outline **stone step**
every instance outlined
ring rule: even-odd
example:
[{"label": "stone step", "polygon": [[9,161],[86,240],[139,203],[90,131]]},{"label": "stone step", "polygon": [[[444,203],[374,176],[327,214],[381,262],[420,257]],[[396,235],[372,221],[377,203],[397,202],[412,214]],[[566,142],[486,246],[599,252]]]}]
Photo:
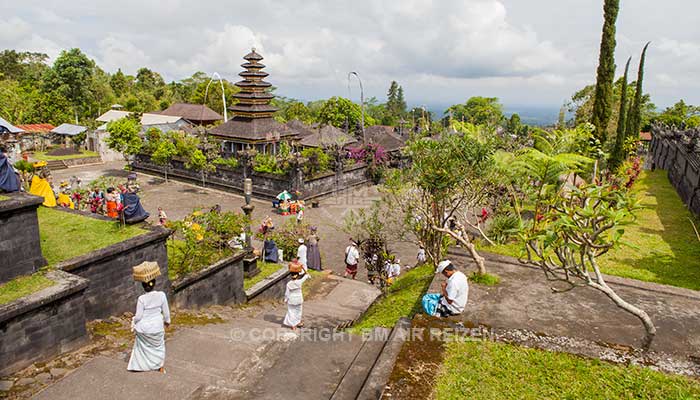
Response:
[{"label": "stone step", "polygon": [[391,332],[391,329],[385,328],[375,328],[368,340],[364,341],[360,350],[342,378],[330,400],[355,400],[360,393],[366,381],[382,351]]},{"label": "stone step", "polygon": [[69,167],[61,160],[49,160],[51,161],[47,161],[47,167],[52,171],[66,169]]}]

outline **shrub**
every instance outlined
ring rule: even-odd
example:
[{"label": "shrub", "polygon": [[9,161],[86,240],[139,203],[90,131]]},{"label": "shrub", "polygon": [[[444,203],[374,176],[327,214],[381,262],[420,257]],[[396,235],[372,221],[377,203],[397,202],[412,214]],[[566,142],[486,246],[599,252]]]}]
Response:
[{"label": "shrub", "polygon": [[169,222],[168,227],[174,230],[174,234],[177,239],[170,243],[168,257],[170,274],[173,279],[198,270],[230,255],[231,251],[227,243],[242,232],[247,224],[247,219],[243,214],[231,212],[220,212],[212,211],[204,213],[197,210],[182,220]]},{"label": "shrub", "polygon": [[513,238],[517,236],[521,226],[520,218],[516,215],[508,213],[509,214],[497,214],[492,220],[488,236],[497,243],[503,244],[508,242]]},{"label": "shrub", "polygon": [[[302,238],[307,239],[311,234],[310,224],[304,223],[298,224],[295,219],[289,219],[281,226],[277,227],[267,234],[267,238],[275,241],[279,249],[283,250],[285,259],[287,260],[296,255],[299,244],[297,239]],[[261,232],[257,232],[256,236],[259,240],[263,240],[265,238]]]},{"label": "shrub", "polygon": [[255,155],[253,162],[253,170],[257,172],[263,173],[267,173],[279,175],[285,175],[286,171],[282,168],[280,166],[275,156],[273,155],[259,153]]},{"label": "shrub", "polygon": [[308,160],[304,166],[304,171],[306,175],[312,176],[320,172],[326,171],[330,169],[331,159],[329,155],[325,153],[322,149],[318,148],[307,148],[301,151],[301,155]]},{"label": "shrub", "polygon": [[237,159],[232,157],[230,158],[221,158],[221,157],[214,160],[213,163],[218,166],[221,166],[233,169],[237,168],[240,164],[238,160]]}]

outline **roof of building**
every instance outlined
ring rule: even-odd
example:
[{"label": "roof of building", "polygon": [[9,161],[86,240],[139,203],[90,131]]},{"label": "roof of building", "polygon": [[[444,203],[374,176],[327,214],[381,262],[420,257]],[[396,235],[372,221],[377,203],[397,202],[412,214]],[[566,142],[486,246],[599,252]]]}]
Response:
[{"label": "roof of building", "polygon": [[4,131],[6,130],[10,132],[8,133],[23,133],[26,132],[22,129],[9,123],[9,122],[4,119],[0,117],[0,131]]},{"label": "roof of building", "polygon": [[51,124],[19,124],[15,126],[25,132],[36,133],[47,133],[56,127]]},{"label": "roof of building", "polygon": [[247,120],[241,119],[233,119],[210,130],[210,134],[224,138],[235,139],[246,141],[276,141],[283,137],[296,136],[298,135],[296,131],[291,129],[287,126],[278,122],[272,118],[256,118]]},{"label": "roof of building", "polygon": [[347,134],[340,129],[330,125],[325,125],[323,126],[308,127],[308,129],[311,133],[303,137],[299,143],[305,147],[324,147],[334,145],[342,147],[359,142],[352,136]]},{"label": "roof of building", "polygon": [[651,141],[652,139],[652,137],[651,132],[640,132],[640,136],[639,136],[641,141]]},{"label": "roof of building", "polygon": [[51,133],[62,135],[74,136],[87,131],[88,127],[72,124],[64,123],[51,130]]},{"label": "roof of building", "polygon": [[[182,117],[149,113],[143,113],[140,120],[141,125],[147,125],[170,124],[176,123],[181,120],[185,120]],[[97,129],[99,130],[106,130],[106,122],[107,123],[116,120],[123,118],[131,114],[131,112],[114,110],[109,110],[96,119],[97,121],[105,123]]]},{"label": "roof of building", "polygon": [[223,116],[216,112],[207,106],[202,104],[175,103],[166,109],[158,113],[159,115],[179,116],[189,121],[196,122],[223,120]]},{"label": "roof of building", "polygon": [[368,141],[374,143],[378,144],[384,148],[388,152],[398,151],[405,146],[406,140],[395,132],[392,126],[375,125],[365,128],[365,134]]}]

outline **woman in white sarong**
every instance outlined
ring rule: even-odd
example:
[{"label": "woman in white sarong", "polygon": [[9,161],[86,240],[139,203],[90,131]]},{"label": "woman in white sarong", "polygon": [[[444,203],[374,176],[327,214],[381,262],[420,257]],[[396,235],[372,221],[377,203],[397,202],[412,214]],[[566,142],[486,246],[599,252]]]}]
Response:
[{"label": "woman in white sarong", "polygon": [[155,279],[141,283],[146,293],[138,297],[136,313],[132,321],[132,326],[136,336],[134,345],[127,369],[131,371],[147,371],[158,370],[165,374],[164,364],[165,354],[165,328],[171,323],[168,302],[164,292],[154,290],[155,284]]},{"label": "woman in white sarong", "polygon": [[292,272],[291,275],[291,280],[287,283],[285,295],[285,302],[288,308],[283,324],[294,330],[298,327],[303,327],[302,316],[303,301],[302,286],[305,281],[310,278],[310,275],[304,273]]}]

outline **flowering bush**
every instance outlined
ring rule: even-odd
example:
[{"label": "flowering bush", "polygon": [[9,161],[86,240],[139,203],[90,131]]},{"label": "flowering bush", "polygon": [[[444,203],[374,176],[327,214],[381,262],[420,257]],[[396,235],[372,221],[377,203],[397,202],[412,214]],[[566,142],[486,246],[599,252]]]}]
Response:
[{"label": "flowering bush", "polygon": [[231,212],[224,213],[215,211],[205,212],[197,210],[180,221],[169,221],[167,227],[174,230],[173,239],[168,245],[168,259],[171,278],[175,278],[196,271],[230,255],[231,251],[227,243],[242,232],[247,224],[247,219],[243,214]]},{"label": "flowering bush", "polygon": [[370,143],[357,148],[350,149],[349,157],[357,162],[364,162],[367,166],[367,174],[373,182],[378,183],[383,176],[387,163],[389,159],[388,154],[382,146],[372,143]]}]

